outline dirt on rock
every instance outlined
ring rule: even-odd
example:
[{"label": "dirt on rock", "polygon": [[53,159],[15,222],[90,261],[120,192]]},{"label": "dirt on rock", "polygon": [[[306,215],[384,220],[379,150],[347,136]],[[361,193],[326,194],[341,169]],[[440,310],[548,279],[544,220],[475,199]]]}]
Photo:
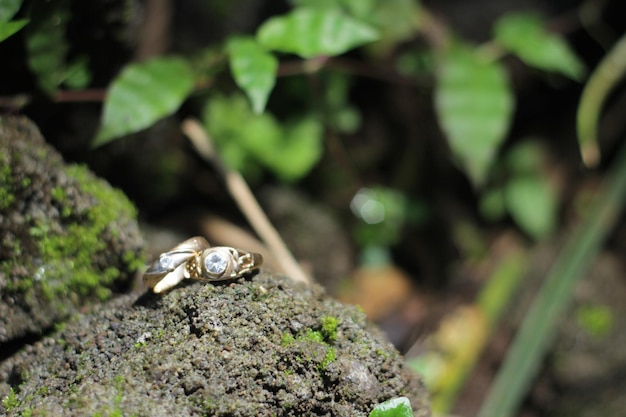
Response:
[{"label": "dirt on rock", "polygon": [[93,415],[260,416],[367,416],[377,403],[399,396],[409,397],[416,417],[430,416],[426,391],[419,377],[406,368],[401,356],[376,328],[371,326],[359,308],[342,304],[326,296],[321,287],[295,284],[286,278],[263,272],[252,278],[218,285],[195,283],[181,286],[162,296],[150,293],[123,296],[69,322],[65,328],[16,354],[0,365],[0,397],[6,397],[0,410],[10,414],[89,416]]}]

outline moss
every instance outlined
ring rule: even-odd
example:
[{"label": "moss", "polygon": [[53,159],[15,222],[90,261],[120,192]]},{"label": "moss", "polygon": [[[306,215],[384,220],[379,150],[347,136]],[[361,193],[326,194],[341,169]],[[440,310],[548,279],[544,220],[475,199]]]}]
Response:
[{"label": "moss", "polygon": [[335,317],[331,316],[325,316],[321,318],[322,326],[321,333],[324,339],[328,343],[335,342],[337,339],[337,330],[340,323],[339,319]]},{"label": "moss", "polygon": [[116,376],[113,382],[117,392],[115,397],[114,400],[114,404],[118,407],[121,403],[123,398],[124,392],[124,387],[126,383],[126,381],[124,377],[120,375],[119,375],[117,376]]},{"label": "moss", "polygon": [[334,348],[329,346],[318,368],[320,371],[324,372],[328,366],[329,365],[336,360],[336,352]]},{"label": "moss", "polygon": [[61,217],[65,218],[70,217],[72,213],[72,209],[67,198],[65,190],[61,186],[53,187],[50,193],[52,200],[57,203],[60,207],[60,211]]},{"label": "moss", "polygon": [[4,209],[10,206],[14,202],[15,197],[9,185],[11,178],[11,168],[7,161],[5,156],[1,156],[0,165],[0,209]]},{"label": "moss", "polygon": [[41,386],[36,390],[36,394],[39,395],[48,395],[49,391],[48,387],[46,386]]},{"label": "moss", "polygon": [[[120,270],[112,266],[101,271],[93,269],[93,253],[107,250],[106,243],[102,236],[106,231],[115,236],[121,232],[116,229],[106,229],[121,216],[136,217],[136,210],[121,191],[110,188],[95,180],[85,166],[75,165],[68,168],[67,175],[75,180],[81,190],[98,201],[82,213],[72,213],[73,216],[87,218],[82,222],[68,225],[64,234],[51,234],[46,224],[37,224],[30,229],[31,236],[38,238],[40,255],[45,264],[43,271],[46,279],[42,281],[42,291],[46,298],[51,299],[58,294],[76,293],[82,296],[94,295],[101,300],[109,299],[111,292],[108,287],[120,276]],[[61,212],[64,217],[69,217],[66,194],[63,189],[56,187],[51,190],[52,198],[61,205]],[[136,270],[144,260],[127,250],[122,259],[130,270]],[[69,282],[63,280],[66,276],[70,277]]]},{"label": "moss", "polygon": [[315,342],[321,343],[325,343],[325,341],[321,332],[319,331],[315,331],[311,329],[307,329],[305,334],[305,338],[308,340]]},{"label": "moss", "polygon": [[[310,329],[306,329],[305,333],[296,337],[287,332],[282,334],[281,345],[287,348],[295,343],[304,343],[303,353],[306,354],[304,358],[298,354],[295,355],[296,362],[300,363],[307,362],[312,362],[317,364],[316,367],[320,372],[324,372],[330,363],[336,360],[336,353],[335,348],[329,345],[329,340],[324,337],[324,331],[316,330]],[[321,345],[323,348],[323,357],[319,350],[306,348],[306,343],[313,343]]]},{"label": "moss", "polygon": [[602,305],[583,305],[578,308],[576,312],[576,320],[579,326],[592,336],[598,338],[602,338],[609,334],[614,326],[614,315],[609,307]]},{"label": "moss", "polygon": [[281,337],[281,346],[286,347],[290,346],[295,340],[294,336],[290,333],[288,332],[284,332]]},{"label": "moss", "polygon": [[6,410],[8,412],[12,411],[20,405],[20,401],[15,390],[11,387],[9,395],[6,396],[2,401],[2,403]]},{"label": "moss", "polygon": [[376,355],[381,357],[385,359],[387,359],[389,358],[391,354],[387,351],[379,348],[375,350]]}]

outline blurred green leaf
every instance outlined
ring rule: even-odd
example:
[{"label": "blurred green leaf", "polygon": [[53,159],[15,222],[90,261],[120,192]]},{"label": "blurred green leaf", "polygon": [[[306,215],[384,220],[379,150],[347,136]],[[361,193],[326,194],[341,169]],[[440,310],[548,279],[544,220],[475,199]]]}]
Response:
[{"label": "blurred green leaf", "polygon": [[535,239],[539,240],[549,235],[555,228],[557,213],[557,196],[546,180],[536,176],[516,178],[508,182],[505,188],[505,200],[507,208],[509,212],[517,224],[527,233]]},{"label": "blurred green leaf", "polygon": [[29,19],[23,19],[19,20],[7,22],[0,21],[0,42],[6,39],[14,34],[24,27],[25,25],[29,23]]},{"label": "blurred green leaf", "polygon": [[89,62],[87,57],[80,57],[69,64],[65,72],[65,80],[62,82],[70,88],[75,89],[82,89],[88,86],[91,81],[91,73],[88,66]]},{"label": "blurred green leaf", "polygon": [[598,123],[603,104],[611,92],[624,76],[626,72],[626,34],[624,34],[615,44],[592,73],[583,91],[580,101],[577,114],[577,133],[583,161],[588,166],[594,166],[599,162],[600,154],[597,137]]},{"label": "blurred green leaf", "polygon": [[[388,45],[392,45],[414,34],[416,30],[420,8],[417,0],[386,0],[382,1],[376,0],[292,0],[293,4],[300,7],[328,9],[340,9],[364,23],[369,24],[379,31],[379,42],[384,44],[383,49]],[[381,49],[379,45],[375,46]]]},{"label": "blurred green leaf", "polygon": [[323,152],[323,126],[318,120],[312,117],[306,117],[293,122],[286,125],[285,130],[283,152],[273,153],[270,157],[266,159],[266,163],[273,164],[275,168],[275,172],[282,180],[290,182],[299,179],[308,173],[320,159]]},{"label": "blurred green leaf", "polygon": [[247,94],[251,102],[254,112],[258,114],[262,113],[266,105],[268,97],[275,84],[278,65],[278,60],[270,53],[266,51],[252,38],[245,38],[237,37],[229,40],[227,47],[229,53],[232,73],[238,86]]},{"label": "blurred green leaf", "polygon": [[406,397],[397,397],[379,404],[370,412],[369,417],[413,417],[413,413],[411,405],[409,399]]},{"label": "blurred green leaf", "polygon": [[508,129],[514,105],[513,98],[506,75],[499,63],[486,60],[466,46],[459,45],[451,48],[441,58],[435,95],[435,105],[438,116],[453,152],[460,161],[473,183],[478,187],[484,182],[486,175],[499,146],[504,139]]},{"label": "blurred green leaf", "polygon": [[115,78],[109,88],[104,107],[102,122],[94,142],[94,146],[100,146],[116,138],[147,128],[161,118],[175,112],[194,87],[193,73],[185,60],[172,57],[154,59],[146,62],[130,64]]},{"label": "blurred green leaf", "polygon": [[496,23],[494,29],[494,37],[500,44],[514,53],[528,65],[545,70],[558,72],[570,78],[577,80],[581,79],[585,70],[584,66],[563,38],[559,35],[548,32],[542,19],[535,15],[527,13],[511,13],[503,16]]},{"label": "blurred green leaf", "polygon": [[508,151],[504,157],[504,163],[508,172],[514,175],[524,175],[528,174],[535,175],[540,172],[546,159],[546,150],[540,143],[534,140],[525,140],[516,144]]},{"label": "blurred green leaf", "polygon": [[[10,21],[15,15],[19,10],[24,0],[2,0],[0,3],[0,23],[5,23]],[[0,36],[0,40],[2,39]]]},{"label": "blurred green leaf", "polygon": [[61,2],[59,7],[51,8],[55,4],[45,5],[45,10],[38,10],[38,18],[33,20],[27,29],[26,42],[29,67],[36,76],[40,87],[48,94],[54,93],[65,77],[65,62],[68,46],[65,37],[66,26],[70,16],[69,7]]},{"label": "blurred green leaf", "polygon": [[[292,0],[290,1],[295,7],[318,8],[336,8],[341,6],[344,0]],[[366,3],[371,0],[364,0],[365,4]]]},{"label": "blurred green leaf", "polygon": [[619,223],[626,199],[626,147],[622,147],[613,162],[606,180],[595,197],[591,206],[587,209],[567,240],[542,283],[542,286],[525,316],[510,347],[487,396],[478,413],[478,417],[511,417],[517,415],[519,406],[528,395],[547,351],[553,343],[557,328],[570,302],[578,280],[584,276],[609,235],[613,232]]},{"label": "blurred green leaf", "polygon": [[259,115],[253,113],[243,96],[235,95],[231,97],[214,97],[208,102],[204,112],[204,122],[208,131],[217,143],[223,158],[230,167],[243,173],[247,176],[258,174],[260,165],[268,169],[282,180],[288,182],[298,180],[309,172],[318,161],[323,151],[322,126],[320,122],[312,118],[304,118],[291,122],[280,124],[274,117],[267,113]]},{"label": "blurred green leaf", "polygon": [[324,94],[327,117],[330,125],[337,131],[343,133],[354,133],[361,125],[361,115],[357,108],[352,105],[349,99],[350,87],[352,79],[344,74],[333,72],[324,75],[325,87]]},{"label": "blurred green leaf", "polygon": [[405,195],[391,188],[379,187],[361,188],[355,195],[350,203],[350,207],[354,215],[363,221],[356,228],[356,240],[361,247],[376,246],[390,246],[395,244],[399,241],[403,228],[406,224],[408,205]]},{"label": "blurred green leaf", "polygon": [[259,43],[269,49],[296,54],[304,58],[327,55],[332,56],[341,54],[351,49],[378,39],[378,32],[370,26],[345,14],[338,9],[312,8],[298,8],[286,15],[270,18],[259,29],[257,33],[257,39]]},{"label": "blurred green leaf", "polygon": [[615,323],[615,315],[609,306],[601,305],[593,305],[590,304],[581,306],[575,311],[577,324],[591,335],[597,338],[606,337],[614,327]]},{"label": "blurred green leaf", "polygon": [[359,18],[367,15],[372,12],[375,6],[378,2],[378,0],[291,0],[291,3],[295,6],[299,7],[318,8],[339,8],[345,10],[351,15]]},{"label": "blurred green leaf", "polygon": [[[374,2],[374,7],[369,9],[362,8],[362,12],[353,7],[354,14],[380,31],[380,41],[375,46],[379,49],[384,50],[396,46],[399,42],[407,39],[413,36],[416,32],[418,25],[420,13],[420,8],[419,1],[411,0],[387,0]],[[354,4],[360,0],[353,0]]]},{"label": "blurred green leaf", "polygon": [[[339,0],[338,3],[352,15],[358,18],[363,18],[370,15],[374,11],[376,6],[382,2],[375,0]],[[396,0],[388,0],[384,3],[394,3]]]},{"label": "blurred green leaf", "polygon": [[506,212],[506,208],[503,189],[499,188],[496,188],[485,193],[480,200],[479,207],[480,212],[483,217],[491,221],[496,221],[502,219]]}]

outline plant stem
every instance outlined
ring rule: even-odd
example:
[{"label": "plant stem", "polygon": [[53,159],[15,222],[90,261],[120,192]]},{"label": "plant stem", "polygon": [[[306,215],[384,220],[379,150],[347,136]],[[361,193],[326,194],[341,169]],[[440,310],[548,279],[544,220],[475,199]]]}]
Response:
[{"label": "plant stem", "polygon": [[301,268],[274,227],[269,220],[240,173],[227,167],[223,162],[214,148],[210,138],[200,123],[193,119],[185,119],[182,124],[182,130],[188,137],[201,157],[214,166],[223,178],[231,195],[251,225],[272,252],[286,274],[296,282],[311,283],[310,279]]},{"label": "plant stem", "polygon": [[557,325],[569,303],[575,285],[584,274],[615,224],[626,200],[626,144],[613,163],[607,180],[593,203],[574,230],[552,267],[540,291],[525,317],[501,368],[479,413],[478,417],[508,417],[513,415],[526,394],[529,386],[535,376],[546,351],[553,339]]}]

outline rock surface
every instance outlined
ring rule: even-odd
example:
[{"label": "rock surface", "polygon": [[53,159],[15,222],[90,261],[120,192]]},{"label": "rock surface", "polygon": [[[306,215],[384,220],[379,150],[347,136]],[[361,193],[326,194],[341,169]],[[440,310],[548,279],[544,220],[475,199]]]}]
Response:
[{"label": "rock surface", "polygon": [[3,116],[0,121],[0,349],[13,340],[39,334],[69,316],[84,304],[108,298],[112,291],[125,285],[139,266],[143,265],[142,253],[143,243],[136,220],[135,209],[124,195],[90,173],[85,167],[65,164],[59,154],[45,143],[38,130],[28,119]]},{"label": "rock surface", "polygon": [[254,277],[217,285],[196,282],[177,288],[162,296],[151,294],[123,296],[71,321],[64,329],[9,358],[0,368],[0,397],[6,397],[0,410],[10,414],[90,416],[94,415],[263,416],[367,416],[377,403],[402,395],[410,398],[416,416],[429,416],[425,389],[420,380],[404,366],[402,357],[367,320],[359,308],[347,306],[327,297],[320,288],[296,285],[286,278],[261,273]]}]

